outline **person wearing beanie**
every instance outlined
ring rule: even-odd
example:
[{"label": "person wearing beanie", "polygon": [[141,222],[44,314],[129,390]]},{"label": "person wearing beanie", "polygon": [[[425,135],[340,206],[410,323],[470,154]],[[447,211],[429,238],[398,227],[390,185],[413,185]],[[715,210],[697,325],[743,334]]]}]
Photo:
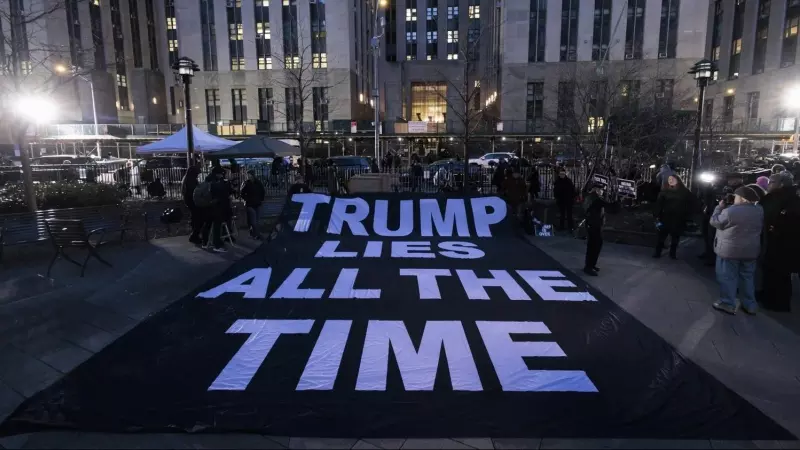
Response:
[{"label": "person wearing beanie", "polygon": [[680,238],[684,231],[687,220],[694,208],[694,198],[690,192],[676,175],[669,175],[658,196],[654,216],[657,223],[657,241],[653,258],[660,258],[668,235],[670,239],[669,257],[673,259],[677,258],[676,252]]},{"label": "person wearing beanie", "polygon": [[734,193],[734,204],[729,206],[722,200],[715,209],[710,220],[710,225],[717,229],[714,245],[714,250],[717,256],[716,265],[716,275],[720,290],[720,298],[712,305],[716,309],[731,314],[736,314],[739,306],[737,300],[737,289],[741,298],[742,308],[748,314],[756,314],[758,308],[755,296],[755,271],[761,248],[761,231],[763,227],[764,212],[758,204],[762,194],[760,188],[754,185],[740,186]]},{"label": "person wearing beanie", "polygon": [[774,175],[781,173],[786,171],[785,166],[781,164],[775,164],[771,169],[771,174]]},{"label": "person wearing beanie", "polygon": [[791,274],[799,270],[798,257],[800,250],[800,201],[794,185],[794,178],[791,173],[784,171],[770,176],[767,193],[760,203],[764,211],[764,221],[763,234],[764,250],[761,263],[762,281],[762,290],[759,294],[759,301],[765,309],[787,312],[791,310],[792,283]]},{"label": "person wearing beanie", "polygon": [[759,176],[761,177],[758,177],[755,184],[756,184],[760,187],[766,192],[768,188],[769,181],[769,177],[763,176]]}]

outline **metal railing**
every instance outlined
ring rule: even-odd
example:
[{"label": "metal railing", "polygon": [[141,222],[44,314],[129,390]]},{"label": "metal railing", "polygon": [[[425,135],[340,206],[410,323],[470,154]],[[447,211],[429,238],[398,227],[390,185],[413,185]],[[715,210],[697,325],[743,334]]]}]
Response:
[{"label": "metal railing", "polygon": [[[130,199],[166,198],[177,200],[182,198],[181,184],[186,169],[178,167],[149,169],[139,164],[131,164],[124,161],[101,164],[33,166],[32,174],[35,183],[69,182],[74,183],[99,183],[116,186]],[[278,197],[285,196],[290,186],[300,178],[296,167],[285,166],[274,172],[271,164],[249,164],[237,166],[228,174],[233,190],[237,192],[248,171],[253,170],[257,178],[263,183],[268,197]],[[391,187],[397,191],[416,191],[428,193],[436,193],[443,189],[443,182],[437,174],[440,166],[423,164],[420,171],[415,172],[407,167],[389,169],[383,172],[389,174]],[[496,192],[493,182],[495,168],[470,167],[468,180],[484,194]],[[556,178],[558,169],[550,166],[538,167],[540,189],[539,198],[553,199],[553,184]],[[330,175],[327,167],[314,164],[311,180],[305,180],[315,191],[328,192]],[[587,167],[564,167],[578,190],[583,189],[590,171]],[[335,168],[335,175],[337,184],[345,184],[355,175],[370,171],[366,168]],[[23,177],[19,167],[0,168],[0,184],[20,182]],[[632,177],[641,182],[651,181],[657,170],[644,167],[633,173],[619,173],[622,178]],[[452,170],[451,175],[455,180],[462,180],[463,169]],[[532,167],[521,167],[522,178],[528,180]],[[201,182],[209,172],[207,167],[201,175]]]}]

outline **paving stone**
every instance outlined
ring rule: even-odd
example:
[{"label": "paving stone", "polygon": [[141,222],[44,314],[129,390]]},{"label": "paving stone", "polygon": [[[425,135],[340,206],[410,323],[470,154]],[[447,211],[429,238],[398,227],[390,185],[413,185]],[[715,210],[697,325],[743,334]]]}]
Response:
[{"label": "paving stone", "polygon": [[11,387],[0,381],[0,419],[13,412],[24,399],[24,397],[19,393],[13,390]]},{"label": "paving stone", "polygon": [[357,439],[337,439],[315,438],[301,438],[291,437],[289,443],[289,449],[349,449],[353,447],[357,441]]},{"label": "paving stone", "polygon": [[402,449],[469,449],[470,447],[450,439],[407,439],[401,448]]},{"label": "paving stone", "polygon": [[369,443],[363,440],[359,440],[352,448],[354,450],[366,450],[379,449],[381,448],[377,446]]},{"label": "paving stone", "polygon": [[795,450],[800,449],[800,441],[780,441],[781,447],[782,449],[787,450],[792,449],[790,450]]},{"label": "paving stone", "polygon": [[9,450],[14,449],[22,449],[28,441],[30,434],[18,434],[20,435],[9,436],[0,438],[0,448],[9,449]]},{"label": "paving stone", "polygon": [[108,332],[86,323],[77,322],[67,325],[59,331],[60,336],[67,340],[88,350],[96,353],[104,348],[116,338]]},{"label": "paving stone", "polygon": [[368,438],[363,440],[382,449],[387,449],[396,450],[402,448],[403,444],[405,443],[406,439],[391,439],[393,438],[384,439]]},{"label": "paving stone", "polygon": [[63,373],[67,373],[91,357],[93,353],[83,348],[70,344],[68,345],[45,354],[40,357],[42,361],[60,371]]},{"label": "paving stone", "polygon": [[531,449],[535,450],[540,448],[542,439],[527,439],[505,438],[496,438],[492,439],[495,449],[512,450],[527,450]]},{"label": "paving stone", "polygon": [[290,443],[290,437],[286,436],[263,436],[265,437],[275,442],[276,442],[286,448],[288,448]]},{"label": "paving stone", "polygon": [[41,361],[30,356],[11,346],[0,347],[0,381],[2,381],[15,391],[27,398],[53,383],[61,377],[61,373]]},{"label": "paving stone", "polygon": [[745,441],[711,440],[711,447],[714,449],[748,449],[771,448],[780,449],[780,444],[776,441],[761,441],[764,442],[773,442],[775,446],[773,447],[765,447],[759,446],[756,442],[752,441]]},{"label": "paving stone", "polygon": [[453,438],[454,441],[458,442],[473,448],[478,449],[493,449],[494,447],[491,438]]}]

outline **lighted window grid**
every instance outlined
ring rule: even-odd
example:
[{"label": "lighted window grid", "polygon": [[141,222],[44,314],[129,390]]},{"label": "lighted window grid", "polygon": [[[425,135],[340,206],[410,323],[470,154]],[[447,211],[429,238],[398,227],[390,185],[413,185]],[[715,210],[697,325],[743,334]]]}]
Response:
[{"label": "lighted window grid", "polygon": [[480,6],[478,5],[470,5],[472,6],[468,6],[468,15],[469,19],[479,19],[480,17]]},{"label": "lighted window grid", "polygon": [[116,76],[117,80],[117,85],[120,87],[126,87],[128,86],[127,79],[126,75],[121,74],[117,74]]},{"label": "lighted window grid", "polygon": [[457,6],[451,6],[447,7],[447,18],[450,19],[457,19],[459,14],[459,7]]},{"label": "lighted window grid", "polygon": [[167,29],[170,30],[176,30],[176,18],[174,17],[167,17]]},{"label": "lighted window grid", "polygon": [[240,22],[236,24],[229,24],[229,36],[230,40],[234,41],[238,41],[243,40],[243,26]]},{"label": "lighted window grid", "polygon": [[450,53],[447,55],[447,59],[450,60],[458,60],[458,54],[456,53]]},{"label": "lighted window grid", "polygon": [[448,30],[447,33],[447,42],[450,43],[458,43],[458,37],[459,39],[458,30]]},{"label": "lighted window grid", "polygon": [[406,8],[406,21],[417,21],[417,9],[415,8]]},{"label": "lighted window grid", "polygon": [[257,62],[258,66],[258,70],[271,70],[273,67],[272,62],[272,58],[270,57],[259,57]]},{"label": "lighted window grid", "polygon": [[168,42],[168,48],[170,52],[173,52],[178,51],[178,40],[176,39],[170,39]]},{"label": "lighted window grid", "polygon": [[312,56],[312,67],[316,69],[327,68],[328,66],[327,57],[327,53],[313,53]]},{"label": "lighted window grid", "polygon": [[256,25],[256,34],[264,39],[271,40],[271,33],[270,24],[267,22],[257,22]]}]

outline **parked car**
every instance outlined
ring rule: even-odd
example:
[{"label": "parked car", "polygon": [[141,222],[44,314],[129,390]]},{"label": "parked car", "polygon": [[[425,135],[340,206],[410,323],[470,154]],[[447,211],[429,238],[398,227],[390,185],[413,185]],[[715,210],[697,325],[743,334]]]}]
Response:
[{"label": "parked car", "polygon": [[370,172],[370,165],[369,161],[366,157],[350,156],[337,156],[327,159],[327,163],[336,168],[337,173],[344,175],[350,175],[359,173]]},{"label": "parked car", "polygon": [[506,152],[497,152],[495,153],[488,153],[478,158],[470,159],[468,163],[478,165],[482,167],[489,167],[494,165],[498,165],[502,161],[510,159],[514,157],[514,153]]}]

